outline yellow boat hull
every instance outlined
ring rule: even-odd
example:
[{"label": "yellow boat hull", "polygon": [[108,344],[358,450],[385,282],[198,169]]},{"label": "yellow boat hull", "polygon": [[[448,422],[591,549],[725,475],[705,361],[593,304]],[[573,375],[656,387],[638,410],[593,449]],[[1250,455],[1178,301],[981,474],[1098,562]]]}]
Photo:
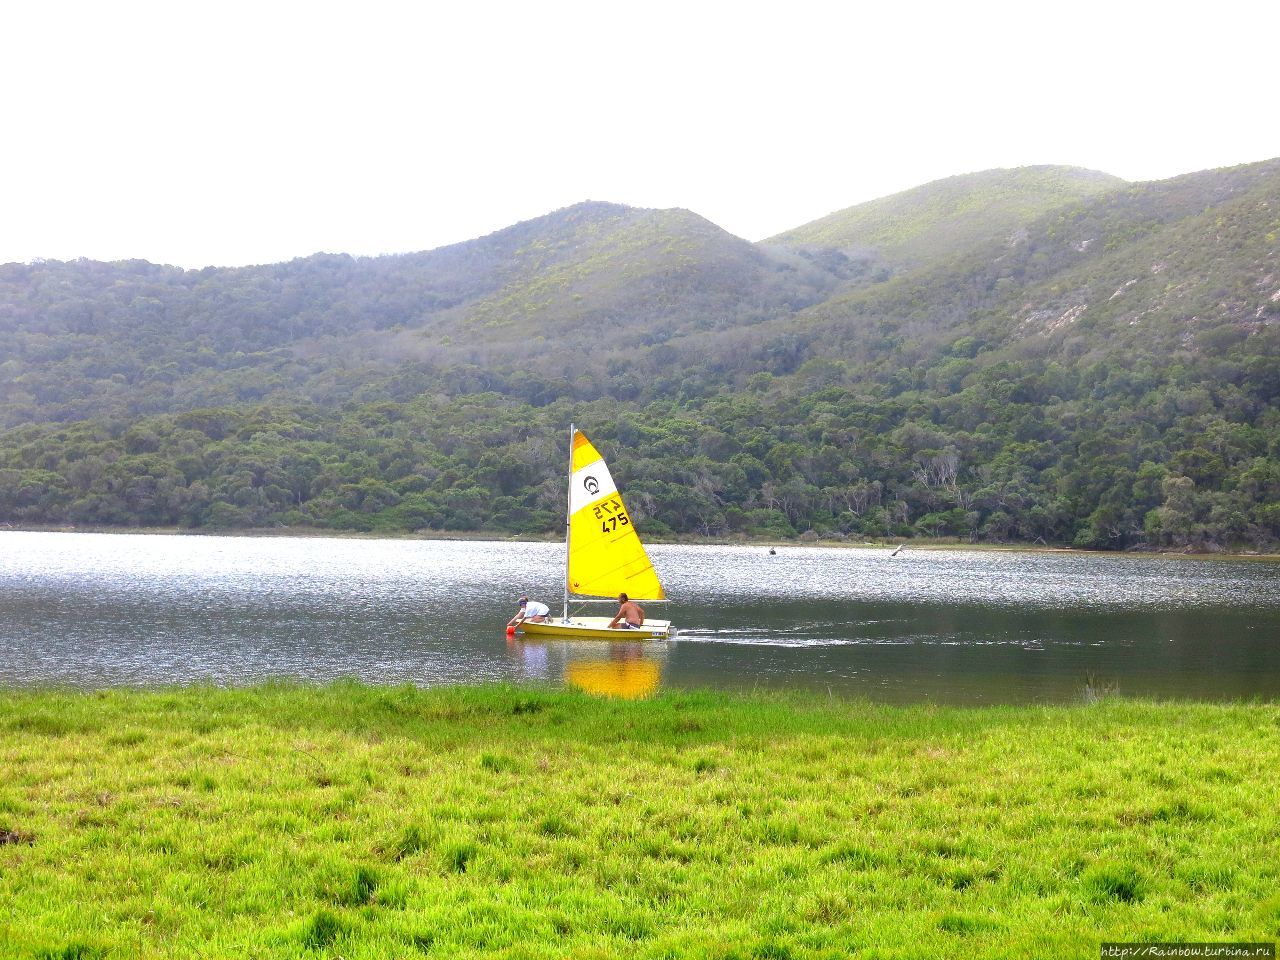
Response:
[{"label": "yellow boat hull", "polygon": [[527,637],[566,639],[593,639],[624,642],[640,640],[665,639],[672,633],[670,620],[647,620],[639,629],[609,629],[608,625],[612,617],[571,617],[567,623],[555,616],[543,622],[534,623],[524,622],[516,629]]}]

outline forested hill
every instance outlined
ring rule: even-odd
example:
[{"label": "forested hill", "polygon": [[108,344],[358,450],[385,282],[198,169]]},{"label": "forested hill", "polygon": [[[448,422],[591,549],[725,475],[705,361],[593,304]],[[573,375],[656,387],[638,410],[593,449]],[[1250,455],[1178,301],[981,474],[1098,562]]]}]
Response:
[{"label": "forested hill", "polygon": [[[0,336],[9,344],[0,375],[0,425],[112,415],[133,415],[280,398],[328,403],[347,400],[365,384],[408,363],[429,367],[431,376],[414,381],[425,389],[442,378],[449,392],[465,392],[488,381],[490,371],[514,369],[536,356],[562,376],[604,372],[606,360],[693,330],[744,326],[818,302],[834,288],[835,278],[802,258],[766,252],[685,211],[640,210],[604,203],[584,203],[476,240],[420,254],[371,258],[323,254],[271,266],[186,271],[147,263],[45,262],[0,266]],[[602,376],[597,394],[610,389]]]},{"label": "forested hill", "polygon": [[325,254],[273,266],[193,271],[135,263],[53,262],[0,266],[0,522],[236,527],[285,524],[361,530],[470,529],[543,534],[563,521],[563,428],[574,418],[612,459],[638,522],[651,533],[849,537],[926,535],[1101,547],[1274,548],[1280,531],[1280,160],[1137,185],[1073,168],[1031,168],[962,176],[848,210],[753,246],[691,213],[584,203],[464,244],[419,254],[368,259]]}]

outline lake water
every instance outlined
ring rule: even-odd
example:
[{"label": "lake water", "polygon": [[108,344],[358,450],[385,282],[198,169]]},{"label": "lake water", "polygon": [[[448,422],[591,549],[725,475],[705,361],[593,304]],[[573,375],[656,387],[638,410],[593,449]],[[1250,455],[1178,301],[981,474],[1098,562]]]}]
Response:
[{"label": "lake water", "polygon": [[1092,691],[1130,696],[1209,699],[1280,698],[1280,564],[1258,561],[963,551],[796,548],[651,546],[651,555],[675,603],[648,612],[672,618],[680,631],[674,640],[650,643],[508,641],[503,630],[522,591],[560,610],[563,546],[529,543],[0,532],[0,686],[58,684],[94,687],[202,682],[242,684],[273,678],[320,680],[352,676],[376,683],[446,684],[485,681],[569,682],[601,692],[635,695],[661,688],[806,689],[819,694],[894,702],[1001,703],[1074,701]]}]

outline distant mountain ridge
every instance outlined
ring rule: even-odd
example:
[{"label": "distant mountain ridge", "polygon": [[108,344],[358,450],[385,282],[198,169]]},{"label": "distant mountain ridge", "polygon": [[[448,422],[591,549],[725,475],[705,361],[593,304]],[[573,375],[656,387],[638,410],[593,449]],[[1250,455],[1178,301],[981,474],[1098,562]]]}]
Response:
[{"label": "distant mountain ridge", "polygon": [[555,527],[557,460],[538,437],[559,435],[563,419],[597,418],[602,439],[639,447],[636,515],[658,532],[946,535],[1100,546],[1272,544],[1280,535],[1280,315],[1280,159],[1136,185],[1080,168],[1036,167],[963,175],[847,209],[752,245],[691,212],[585,202],[440,250],[371,259],[325,254],[262,267],[187,271],[135,261],[0,265],[0,520],[239,526],[281,522],[362,529],[455,526],[531,532]]},{"label": "distant mountain ridge", "polygon": [[[818,301],[835,286],[835,278],[804,260],[763,250],[684,210],[641,210],[614,204],[587,202],[473,240],[422,253],[371,258],[324,254],[264,267],[188,270],[136,261],[109,264],[87,261],[0,265],[0,334],[12,338],[14,360],[0,369],[0,423],[80,417],[136,395],[128,386],[149,383],[152,403],[127,402],[123,409],[146,413],[249,400],[268,395],[325,400],[332,357],[342,367],[352,360],[383,366],[403,360],[448,364],[505,362],[547,351],[548,337],[596,336],[595,355],[604,359],[637,345],[655,345],[681,333],[758,322]],[[261,364],[280,372],[268,392],[250,396],[208,373]],[[47,402],[53,392],[66,397],[61,404]]]},{"label": "distant mountain ridge", "polygon": [[[333,393],[326,355],[382,365],[403,361],[450,365],[511,363],[519,356],[545,354],[559,336],[599,334],[597,371],[623,351],[791,316],[849,287],[884,280],[903,266],[877,249],[863,259],[815,245],[831,226],[831,217],[785,235],[814,240],[800,248],[781,241],[751,245],[687,210],[647,210],[589,201],[465,242],[419,253],[371,258],[323,254],[268,266],[187,270],[139,261],[12,264],[0,266],[0,334],[12,337],[17,357],[40,356],[15,377],[0,369],[0,423],[82,416],[105,408],[148,413],[269,397],[322,400]],[[847,223],[866,207],[882,218],[903,204],[918,234],[928,194],[943,193],[954,215],[960,182],[1002,201],[997,234],[1009,230],[1009,208],[1040,210],[1050,198],[1088,193],[1107,177],[1068,168],[1031,168],[955,178],[833,215]],[[210,380],[208,372],[262,363],[278,370],[266,394]],[[581,363],[553,349],[559,375],[570,376]],[[150,382],[149,402],[134,400],[138,381]],[[960,217],[972,233],[973,213]]]}]

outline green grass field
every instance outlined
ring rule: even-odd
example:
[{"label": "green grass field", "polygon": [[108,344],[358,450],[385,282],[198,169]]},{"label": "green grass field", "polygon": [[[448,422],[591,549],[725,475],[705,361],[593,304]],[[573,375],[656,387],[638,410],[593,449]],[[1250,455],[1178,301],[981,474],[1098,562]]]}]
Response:
[{"label": "green grass field", "polygon": [[1268,940],[1280,933],[1280,706],[1107,702],[1089,706],[943,709],[685,692],[630,703],[550,690],[377,688],[347,683],[320,687],[193,688],[143,692],[0,691],[0,958],[510,957],[1096,957],[1100,940]]}]

